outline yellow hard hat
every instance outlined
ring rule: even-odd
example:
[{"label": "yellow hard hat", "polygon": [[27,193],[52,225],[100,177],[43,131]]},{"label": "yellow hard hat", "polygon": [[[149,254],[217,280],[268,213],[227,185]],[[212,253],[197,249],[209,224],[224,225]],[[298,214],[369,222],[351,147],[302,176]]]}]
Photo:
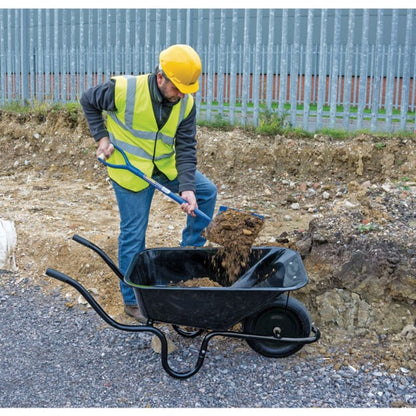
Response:
[{"label": "yellow hard hat", "polygon": [[182,44],[177,44],[169,47],[161,52],[159,58],[160,66],[164,73],[180,92],[185,94],[198,92],[199,86],[198,79],[201,73],[202,67],[200,58],[197,52],[193,48],[188,45]]}]

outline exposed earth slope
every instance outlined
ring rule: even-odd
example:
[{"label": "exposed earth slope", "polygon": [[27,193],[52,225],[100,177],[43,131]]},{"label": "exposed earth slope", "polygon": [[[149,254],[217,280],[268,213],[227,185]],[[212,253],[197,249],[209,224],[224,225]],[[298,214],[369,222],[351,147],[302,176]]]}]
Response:
[{"label": "exposed earth slope", "polygon": [[[222,131],[199,127],[198,132],[199,169],[217,184],[219,192],[218,204],[258,212],[265,216],[265,225],[254,245],[279,245],[293,248],[301,254],[311,282],[295,294],[307,307],[324,336],[319,343],[307,347],[308,351],[330,356],[335,348],[342,348],[349,360],[381,360],[391,367],[403,366],[415,371],[416,311],[416,138],[383,138],[365,135],[342,141],[320,136],[310,139],[259,136],[240,129]],[[0,168],[1,219],[14,221],[17,232],[16,279],[29,279],[47,291],[61,289],[68,300],[67,307],[85,307],[77,293],[71,287],[56,282],[43,274],[47,267],[55,268],[77,279],[91,291],[106,311],[120,320],[127,319],[123,314],[117,278],[96,254],[71,240],[73,234],[79,234],[101,247],[112,259],[117,260],[118,210],[104,167],[95,160],[95,146],[82,116],[77,117],[62,110],[43,116],[0,112],[0,142],[2,157]],[[185,218],[177,204],[156,192],[147,237],[147,247],[173,247],[178,245]]]}]

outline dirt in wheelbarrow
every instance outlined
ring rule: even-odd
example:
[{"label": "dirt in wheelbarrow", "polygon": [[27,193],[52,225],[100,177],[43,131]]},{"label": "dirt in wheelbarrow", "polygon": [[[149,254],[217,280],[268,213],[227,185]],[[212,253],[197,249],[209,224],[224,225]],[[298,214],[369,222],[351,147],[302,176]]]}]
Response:
[{"label": "dirt in wheelbarrow", "polygon": [[197,278],[194,278],[183,281],[183,280],[178,282],[174,284],[172,282],[172,286],[185,287],[197,287],[195,288],[202,287],[220,287],[224,286],[222,285],[208,277],[201,277]]},{"label": "dirt in wheelbarrow", "polygon": [[[318,134],[308,137],[292,134],[266,136],[244,129],[221,130],[197,126],[198,169],[212,180],[218,187],[218,204],[261,214],[266,220],[253,244],[257,246],[276,245],[293,249],[301,254],[309,279],[308,285],[292,294],[307,307],[314,322],[323,333],[319,343],[305,347],[305,353],[316,353],[333,360],[335,365],[353,365],[364,360],[384,363],[385,367],[415,370],[416,328],[416,137],[412,136],[361,133],[338,139],[330,134]],[[43,290],[65,296],[67,308],[88,308],[81,296],[71,287],[45,276],[44,271],[49,267],[62,271],[82,283],[110,315],[122,322],[132,322],[124,313],[118,279],[98,256],[71,239],[76,233],[102,248],[113,260],[117,261],[119,220],[117,204],[105,168],[95,159],[95,145],[80,110],[55,109],[46,112],[19,113],[0,110],[0,144],[2,151],[0,170],[1,219],[13,221],[17,232],[17,243],[14,253],[17,266],[14,276],[19,284],[33,283]],[[149,220],[146,247],[178,247],[186,217],[174,202],[156,191]],[[11,269],[11,262],[0,268]]]}]

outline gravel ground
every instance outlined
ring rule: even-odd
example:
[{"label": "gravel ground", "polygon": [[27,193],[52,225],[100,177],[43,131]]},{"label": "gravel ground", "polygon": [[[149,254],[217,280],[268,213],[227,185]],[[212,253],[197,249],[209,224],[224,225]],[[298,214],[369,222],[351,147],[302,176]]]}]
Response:
[{"label": "gravel ground", "polygon": [[[161,366],[160,357],[150,347],[152,335],[147,333],[134,334],[109,327],[93,310],[79,307],[67,308],[65,299],[57,292],[47,295],[41,286],[35,286],[28,278],[18,279],[11,273],[0,273],[0,343],[2,348],[0,379],[0,408],[41,407],[87,407],[192,408],[197,407],[214,408],[340,407],[366,408],[371,407],[416,407],[415,377],[404,367],[390,374],[374,363],[356,368],[352,366],[334,367],[334,363],[318,354],[299,353],[285,359],[270,359],[255,353],[243,341],[215,337],[210,343],[204,365],[196,375],[186,380],[176,380],[167,375]],[[171,337],[179,349],[169,356],[173,366],[194,365],[199,343],[183,338],[171,331]]]}]

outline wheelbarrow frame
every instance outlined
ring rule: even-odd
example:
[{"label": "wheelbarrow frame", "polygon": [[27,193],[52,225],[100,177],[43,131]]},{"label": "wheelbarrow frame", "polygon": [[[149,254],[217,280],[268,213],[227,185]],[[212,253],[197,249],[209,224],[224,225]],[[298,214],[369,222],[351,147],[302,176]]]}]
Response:
[{"label": "wheelbarrow frame", "polygon": [[[270,336],[227,330],[208,330],[208,332],[203,338],[201,343],[197,360],[194,367],[185,371],[178,371],[172,368],[168,359],[168,345],[166,335],[158,328],[153,325],[161,321],[148,318],[146,324],[133,325],[129,325],[118,322],[108,315],[105,311],[83,285],[69,276],[55,269],[47,268],[46,275],[68,284],[78,291],[101,318],[109,325],[119,330],[131,332],[149,332],[158,337],[161,344],[161,360],[162,366],[167,373],[171,376],[178,379],[186,379],[196,374],[202,367],[208,348],[209,342],[215,337],[219,336],[246,340],[249,344],[258,342],[273,343],[280,342],[288,344],[294,343],[301,346],[315,342],[320,338],[320,333],[319,329],[312,325],[311,332],[313,335],[305,337],[286,337],[282,336],[278,333],[274,333]],[[78,235],[74,235],[73,240],[89,248],[99,255],[120,280],[127,283],[123,274],[109,256],[100,248],[91,242]],[[190,332],[183,330],[175,322],[170,322],[175,330],[182,336],[193,337],[203,332],[205,328]],[[287,291],[283,290],[276,294],[276,299]],[[135,292],[138,288],[134,288]]]}]

